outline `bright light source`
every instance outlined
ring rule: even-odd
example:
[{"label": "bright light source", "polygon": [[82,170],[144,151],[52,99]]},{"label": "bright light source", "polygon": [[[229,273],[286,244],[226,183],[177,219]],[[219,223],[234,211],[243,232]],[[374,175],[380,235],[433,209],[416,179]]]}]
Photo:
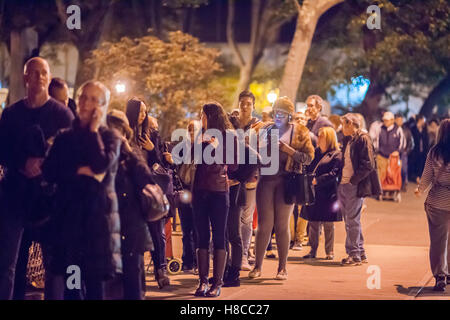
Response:
[{"label": "bright light source", "polygon": [[125,84],[121,83],[117,83],[115,87],[117,93],[124,93],[126,89],[126,88]]},{"label": "bright light source", "polygon": [[267,99],[270,103],[274,103],[276,100],[278,96],[277,96],[276,92],[272,91],[267,94]]}]

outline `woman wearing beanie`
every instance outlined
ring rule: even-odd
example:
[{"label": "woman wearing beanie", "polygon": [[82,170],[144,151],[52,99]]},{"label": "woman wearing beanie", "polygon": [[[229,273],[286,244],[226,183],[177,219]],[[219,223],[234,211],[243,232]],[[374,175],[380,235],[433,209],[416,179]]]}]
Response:
[{"label": "woman wearing beanie", "polygon": [[295,109],[293,103],[286,97],[281,97],[275,101],[273,108],[274,122],[267,125],[264,129],[267,130],[267,141],[271,141],[270,136],[275,128],[279,130],[279,150],[268,150],[271,158],[278,155],[273,153],[278,151],[279,161],[279,169],[277,173],[273,175],[262,175],[257,187],[258,228],[256,236],[256,256],[255,267],[249,274],[249,278],[257,278],[261,277],[262,265],[265,251],[270,240],[272,228],[275,228],[277,246],[279,261],[278,271],[275,279],[280,280],[287,280],[287,274],[286,265],[290,241],[289,226],[289,219],[293,209],[294,205],[285,203],[284,190],[284,177],[290,172],[301,172],[302,166],[310,163],[314,156],[314,149],[311,142],[308,129],[297,122],[292,122]]},{"label": "woman wearing beanie", "polygon": [[119,211],[121,227],[121,243],[123,267],[123,294],[125,300],[143,300],[145,290],[142,279],[145,275],[144,262],[144,252],[151,250],[153,246],[146,220],[144,218],[138,195],[147,184],[154,184],[152,175],[145,161],[138,152],[131,147],[129,143],[134,133],[128,124],[128,120],[124,113],[118,110],[111,110],[107,116],[107,124],[110,129],[115,129],[121,137],[122,143],[120,152],[119,165],[115,182],[116,192],[118,197]]},{"label": "woman wearing beanie", "polygon": [[[203,131],[194,144],[201,144],[200,148],[205,152],[215,157],[217,152],[222,151],[223,158],[210,164],[205,163],[207,159],[203,159],[196,169],[193,187],[193,208],[195,227],[198,236],[197,249],[197,259],[199,275],[199,285],[195,293],[196,296],[216,297],[220,295],[221,288],[223,284],[223,276],[226,263],[225,236],[225,231],[230,204],[228,170],[233,171],[238,167],[233,164],[226,164],[226,135],[233,127],[221,105],[215,101],[203,106],[201,116]],[[208,287],[209,261],[209,246],[212,231],[212,241],[214,245],[213,268],[213,282],[211,288]],[[236,150],[235,146],[231,146]]]}]

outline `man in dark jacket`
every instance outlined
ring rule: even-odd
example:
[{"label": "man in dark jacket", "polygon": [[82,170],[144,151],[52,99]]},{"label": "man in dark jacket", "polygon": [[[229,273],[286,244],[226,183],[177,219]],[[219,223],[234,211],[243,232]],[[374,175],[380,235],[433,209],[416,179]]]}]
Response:
[{"label": "man in dark jacket", "polygon": [[333,127],[332,123],[325,117],[320,114],[323,108],[324,102],[320,96],[316,95],[310,95],[306,100],[307,108],[306,112],[310,118],[307,123],[307,127],[313,135],[312,138],[312,142],[315,148],[317,145],[317,141],[318,137],[319,129],[323,127]]},{"label": "man in dark jacket", "polygon": [[6,175],[2,181],[2,190],[0,210],[0,299],[11,299],[13,290],[17,259],[25,225],[30,223],[34,217],[39,216],[43,212],[37,212],[37,204],[40,200],[42,176],[41,166],[47,150],[58,130],[69,127],[73,118],[70,110],[49,96],[48,89],[51,77],[48,63],[43,58],[32,58],[25,64],[24,73],[24,79],[27,89],[27,97],[15,103],[4,110],[0,122],[0,164],[6,168]]},{"label": "man in dark jacket", "polygon": [[367,259],[363,245],[364,241],[360,220],[363,198],[369,196],[379,196],[381,193],[381,187],[378,176],[373,145],[371,140],[368,134],[361,131],[359,119],[355,114],[349,113],[342,117],[343,127],[343,133],[345,136],[343,152],[343,164],[342,175],[338,191],[338,196],[345,223],[347,235],[346,240],[346,250],[348,257],[344,258],[341,263],[343,265],[360,265],[362,262],[367,264]]}]

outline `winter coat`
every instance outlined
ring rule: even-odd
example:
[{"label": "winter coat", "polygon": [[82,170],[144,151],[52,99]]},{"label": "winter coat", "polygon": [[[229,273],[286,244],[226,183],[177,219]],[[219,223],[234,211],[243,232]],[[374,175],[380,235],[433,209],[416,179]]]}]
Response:
[{"label": "winter coat", "polygon": [[122,255],[140,254],[153,249],[153,245],[148,228],[140,203],[139,195],[142,189],[148,184],[154,184],[150,170],[143,159],[139,157],[137,153],[129,153],[122,151],[115,183],[116,191],[118,199],[122,239],[121,246]]},{"label": "winter coat", "polygon": [[342,221],[342,214],[338,202],[337,193],[338,181],[341,174],[343,162],[342,159],[342,154],[339,150],[335,151],[329,151],[322,154],[320,148],[316,148],[314,160],[307,168],[307,172],[312,174],[315,169],[315,177],[317,181],[317,185],[314,186],[315,192],[315,204],[308,206],[303,206],[301,212],[301,217],[309,221]]},{"label": "winter coat", "polygon": [[[120,218],[118,210],[118,203],[115,188],[115,180],[120,152],[121,143],[118,133],[105,127],[100,127],[98,133],[91,132],[87,129],[80,127],[79,120],[75,120],[73,128],[62,131],[58,134],[46,160],[43,165],[43,172],[46,180],[57,185],[55,212],[52,215],[50,244],[52,248],[52,258],[51,269],[58,274],[65,274],[68,265],[79,265],[86,276],[105,280],[111,278],[122,270],[122,266],[120,246]],[[95,175],[105,173],[103,179],[77,174],[77,170],[83,166],[89,166]]]},{"label": "winter coat", "polygon": [[[367,133],[360,130],[352,137],[346,137],[344,141],[344,146],[342,152],[345,156],[345,151],[350,141],[351,141],[350,150],[350,160],[351,158],[354,173],[350,180],[350,183],[357,186],[357,196],[362,198],[364,197],[381,195],[382,191],[380,182],[377,171],[376,157],[371,139]],[[345,158],[343,155],[343,169],[345,165]]]},{"label": "winter coat", "polygon": [[[284,172],[290,172],[301,173],[303,169],[303,165],[308,165],[314,158],[314,153],[315,151],[311,141],[310,134],[309,130],[304,126],[300,124],[296,123],[290,123],[293,127],[290,139],[290,146],[297,151],[295,153],[293,156],[287,155],[287,160],[284,167]],[[268,130],[267,141],[270,141],[270,131],[276,128],[273,122],[271,122],[262,129]]]}]

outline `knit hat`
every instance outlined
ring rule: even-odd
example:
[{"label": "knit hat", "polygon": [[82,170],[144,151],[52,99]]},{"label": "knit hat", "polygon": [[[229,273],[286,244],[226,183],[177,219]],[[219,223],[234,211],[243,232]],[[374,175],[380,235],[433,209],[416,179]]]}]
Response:
[{"label": "knit hat", "polygon": [[115,123],[116,125],[120,125],[124,130],[128,139],[131,137],[133,133],[132,129],[130,128],[128,119],[124,112],[121,111],[116,109],[112,109],[108,112],[107,117],[107,121]]},{"label": "knit hat", "polygon": [[287,112],[285,113],[291,114],[291,115],[295,113],[295,108],[293,104],[288,97],[284,96],[279,98],[274,102],[274,103],[272,108],[274,113],[278,111]]}]

